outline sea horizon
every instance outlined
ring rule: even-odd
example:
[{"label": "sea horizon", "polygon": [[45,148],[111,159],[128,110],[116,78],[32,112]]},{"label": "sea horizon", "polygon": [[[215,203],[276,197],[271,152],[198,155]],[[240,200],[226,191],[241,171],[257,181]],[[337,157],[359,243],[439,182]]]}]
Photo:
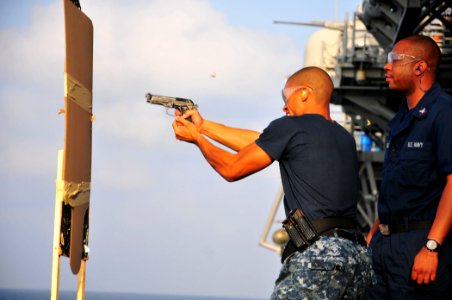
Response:
[{"label": "sea horizon", "polygon": [[[165,294],[143,293],[117,292],[89,291],[85,291],[85,300],[264,300],[261,298],[251,298],[229,297],[208,296],[192,295],[179,295]],[[0,288],[0,300],[46,300],[50,299],[50,290],[28,289],[12,289]],[[76,299],[76,291],[60,290],[59,295],[59,300],[72,300]]]}]

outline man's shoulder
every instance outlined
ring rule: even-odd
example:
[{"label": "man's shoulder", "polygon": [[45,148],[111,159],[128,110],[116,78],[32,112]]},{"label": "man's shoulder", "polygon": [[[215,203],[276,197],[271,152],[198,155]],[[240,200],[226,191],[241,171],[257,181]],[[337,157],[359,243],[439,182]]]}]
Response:
[{"label": "man's shoulder", "polygon": [[449,116],[449,118],[452,113],[452,96],[443,91],[438,95],[438,96],[435,102],[432,107],[433,110],[436,111],[435,118],[438,116],[444,115],[448,115]]},{"label": "man's shoulder", "polygon": [[269,137],[280,136],[285,135],[291,131],[291,127],[289,117],[285,116],[272,120],[269,124],[263,131],[258,140],[262,140],[265,136],[267,138]]},{"label": "man's shoulder", "polygon": [[302,122],[305,122],[302,117],[303,116],[283,116],[281,117],[276,119],[271,122],[268,127],[289,127],[289,128],[293,126],[295,127],[299,125],[301,121]]},{"label": "man's shoulder", "polygon": [[445,106],[447,108],[452,108],[452,95],[449,94],[443,91],[442,91],[439,96],[440,101],[439,102],[440,104]]},{"label": "man's shoulder", "polygon": [[275,130],[275,128],[279,128],[276,130],[283,130],[289,132],[293,131],[302,132],[318,131],[324,128],[323,130],[331,130],[327,128],[331,128],[346,131],[340,124],[326,120],[323,116],[314,114],[307,114],[299,116],[283,116],[274,120],[268,125],[267,130],[270,129]]},{"label": "man's shoulder", "polygon": [[433,93],[436,97],[435,105],[443,106],[441,105],[443,105],[447,107],[452,105],[452,95],[451,95],[444,90],[439,83],[436,82],[432,87]]},{"label": "man's shoulder", "polygon": [[452,96],[449,96],[451,95],[445,93],[441,93],[435,106],[434,107],[435,112],[434,117],[434,124],[441,127],[446,126],[450,128],[452,120]]},{"label": "man's shoulder", "polygon": [[270,130],[278,129],[282,127],[286,127],[289,122],[289,117],[285,116],[278,118],[270,122],[266,129],[264,129],[264,132]]}]

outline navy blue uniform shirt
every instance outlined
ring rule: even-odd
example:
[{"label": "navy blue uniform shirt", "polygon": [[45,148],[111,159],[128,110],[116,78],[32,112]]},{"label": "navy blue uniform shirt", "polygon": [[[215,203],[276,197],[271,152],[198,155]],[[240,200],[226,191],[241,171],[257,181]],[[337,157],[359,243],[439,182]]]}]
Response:
[{"label": "navy blue uniform shirt", "polygon": [[384,168],[384,173],[378,205],[378,211],[381,224],[401,224],[418,221],[434,221],[438,204],[446,183],[446,175],[452,173],[452,97],[442,91],[440,85],[436,83],[431,88],[424,96],[415,108],[409,110],[405,101],[396,115],[390,123],[390,133],[386,145]]},{"label": "navy blue uniform shirt", "polygon": [[355,218],[356,214],[358,191],[358,170],[355,140],[347,131],[337,123],[326,120],[323,116],[314,114],[299,116],[286,116],[275,120],[265,129],[256,142],[266,153],[279,162],[283,187],[285,195],[284,202],[286,213],[295,208],[301,208],[311,220],[334,216],[339,216]]}]

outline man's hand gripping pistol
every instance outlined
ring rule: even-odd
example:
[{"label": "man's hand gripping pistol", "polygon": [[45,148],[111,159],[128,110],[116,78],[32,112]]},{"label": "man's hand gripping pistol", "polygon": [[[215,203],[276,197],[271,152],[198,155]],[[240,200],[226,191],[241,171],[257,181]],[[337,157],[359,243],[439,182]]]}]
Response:
[{"label": "man's hand gripping pistol", "polygon": [[[149,93],[146,94],[147,102],[151,104],[161,105],[168,109],[167,110],[174,109],[180,111],[181,115],[183,115],[186,110],[190,110],[195,109],[198,107],[192,100],[183,98],[172,97],[157,95],[153,95]],[[188,121],[191,121],[191,118],[187,118]]]}]

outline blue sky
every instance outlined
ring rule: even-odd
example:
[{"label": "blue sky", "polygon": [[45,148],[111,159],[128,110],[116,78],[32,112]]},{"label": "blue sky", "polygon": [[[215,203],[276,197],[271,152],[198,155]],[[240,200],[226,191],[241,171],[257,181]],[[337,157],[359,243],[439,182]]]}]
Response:
[{"label": "blue sky", "polygon": [[[344,20],[346,11],[352,13],[362,1],[256,1],[222,0],[134,1],[81,1],[82,9],[94,22],[94,76],[93,99],[96,118],[93,127],[93,149],[90,238],[90,259],[87,265],[87,290],[268,298],[280,268],[279,256],[257,245],[280,184],[278,166],[274,164],[260,173],[235,183],[227,183],[214,172],[195,147],[175,140],[171,126],[172,118],[166,115],[163,108],[146,104],[144,96],[147,92],[193,98],[205,118],[234,126],[262,131],[272,119],[282,116],[280,91],[286,77],[303,66],[304,48],[308,39],[318,28],[294,26],[274,25],[273,20],[309,22],[315,20]],[[1,241],[0,272],[0,288],[50,289],[54,207],[57,152],[63,145],[63,117],[57,114],[63,103],[64,41],[62,1],[31,1],[1,1],[0,6],[0,139],[0,237]],[[61,289],[76,290],[77,278],[70,273],[67,257],[61,259]]]}]

